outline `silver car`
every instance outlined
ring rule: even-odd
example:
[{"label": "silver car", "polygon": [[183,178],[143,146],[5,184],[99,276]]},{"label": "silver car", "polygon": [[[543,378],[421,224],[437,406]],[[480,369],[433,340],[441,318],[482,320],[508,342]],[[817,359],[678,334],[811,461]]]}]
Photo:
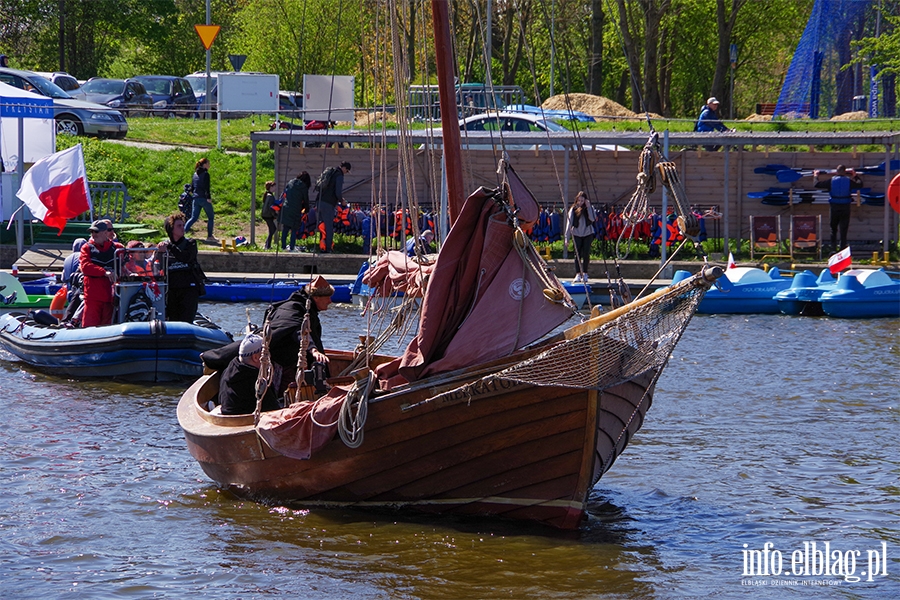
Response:
[{"label": "silver car", "polygon": [[124,116],[119,111],[97,104],[73,99],[69,94],[46,78],[33,72],[6,68],[0,68],[0,82],[28,91],[52,98],[54,107],[54,114],[57,125],[57,134],[88,135],[103,137],[123,138],[127,135],[128,126]]},{"label": "silver car", "polygon": [[81,89],[81,85],[75,77],[65,72],[36,72],[37,75],[41,75],[55,84],[62,89],[74,99],[79,100],[86,101],[86,93]]}]

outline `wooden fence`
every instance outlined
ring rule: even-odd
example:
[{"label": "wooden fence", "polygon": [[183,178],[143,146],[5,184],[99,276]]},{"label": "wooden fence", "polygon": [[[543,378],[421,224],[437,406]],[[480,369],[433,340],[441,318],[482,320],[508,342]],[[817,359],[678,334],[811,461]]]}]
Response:
[{"label": "wooden fence", "polygon": [[[877,165],[885,160],[885,153],[841,152],[770,152],[734,150],[728,153],[728,172],[725,171],[726,153],[685,150],[671,153],[671,159],[678,165],[690,203],[703,209],[716,205],[729,219],[718,224],[720,235],[727,230],[729,239],[749,239],[749,216],[785,214],[781,221],[788,228],[790,214],[822,215],[824,234],[827,242],[829,205],[825,201],[787,206],[768,205],[746,195],[773,187],[803,189],[812,189],[812,177],[806,177],[792,184],[779,183],[774,175],[755,173],[756,168],[779,163],[792,168],[832,169],[839,164],[854,167]],[[581,188],[586,191],[595,207],[606,205],[621,207],[628,201],[635,187],[639,153],[634,151],[592,151],[567,155],[562,151],[510,151],[510,162],[544,207],[563,207],[565,198],[570,201]],[[314,181],[324,168],[348,161],[354,166],[344,182],[344,196],[347,201],[367,206],[374,200],[392,206],[398,204],[399,156],[395,150],[379,151],[355,148],[289,148],[285,146],[276,149],[276,184],[279,190],[300,171],[307,170]],[[863,205],[852,209],[849,239],[857,243],[876,243],[883,240],[887,213],[889,240],[897,241],[898,215],[882,206]],[[415,194],[420,206],[432,206],[440,188],[439,154],[420,149],[415,152]],[[464,181],[467,190],[497,185],[496,167],[500,155],[487,150],[464,152]],[[886,175],[863,175],[864,185],[882,193],[886,186]],[[651,205],[662,206],[661,189],[660,185],[651,197]]]}]

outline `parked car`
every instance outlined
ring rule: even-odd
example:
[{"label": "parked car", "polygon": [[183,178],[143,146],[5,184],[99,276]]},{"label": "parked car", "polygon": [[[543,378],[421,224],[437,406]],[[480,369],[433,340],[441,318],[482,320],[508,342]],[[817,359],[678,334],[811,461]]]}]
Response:
[{"label": "parked car", "polygon": [[279,90],[279,113],[282,118],[302,118],[303,96],[301,92]]},{"label": "parked car", "polygon": [[[206,81],[206,71],[199,71],[186,76],[185,78],[190,84],[194,92],[197,102],[198,109],[202,109],[207,96]],[[217,78],[218,74],[224,71],[212,71],[210,74],[210,85],[211,91],[210,96],[211,110],[215,111],[215,106],[217,102]]]},{"label": "parked car", "polygon": [[[198,111],[203,111],[207,93],[206,86],[206,71],[198,71],[185,77],[193,88],[197,101]],[[210,76],[210,104],[208,109],[214,116],[217,109],[217,79],[219,74],[229,74],[236,73],[231,71],[211,71]],[[236,112],[223,113],[223,118],[239,118],[246,115]],[[259,74],[261,73],[244,71],[241,74]]]},{"label": "parked car", "polygon": [[[491,149],[492,143],[467,143],[465,132],[497,132],[497,137],[492,145],[499,146],[501,142],[499,133],[503,131],[503,142],[506,150],[535,149],[545,149],[562,150],[564,146],[540,144],[515,144],[515,137],[517,132],[526,133],[547,132],[556,133],[571,133],[568,129],[552,121],[537,115],[503,111],[477,114],[460,120],[459,124],[462,131],[461,140],[463,149]],[[600,145],[583,146],[583,150],[615,150],[616,146]]]},{"label": "parked car", "polygon": [[190,117],[196,115],[197,99],[190,83],[187,79],[180,77],[151,75],[153,76],[137,76],[132,80],[142,83],[153,102],[153,114],[157,116],[170,117],[179,116]]},{"label": "parked car", "polygon": [[33,72],[4,68],[0,68],[0,82],[52,98],[58,134],[91,135],[106,137],[123,138],[127,135],[128,126],[124,116],[118,111],[102,105],[74,99],[66,92],[49,80]]},{"label": "parked car", "polygon": [[128,116],[149,116],[153,107],[153,100],[140,81],[118,79],[92,78],[81,86],[88,101],[105,105],[120,110]]},{"label": "parked car", "polygon": [[51,81],[67,93],[73,98],[79,100],[86,101],[86,96],[78,80],[73,76],[64,72],[37,72],[37,74],[42,76]]}]

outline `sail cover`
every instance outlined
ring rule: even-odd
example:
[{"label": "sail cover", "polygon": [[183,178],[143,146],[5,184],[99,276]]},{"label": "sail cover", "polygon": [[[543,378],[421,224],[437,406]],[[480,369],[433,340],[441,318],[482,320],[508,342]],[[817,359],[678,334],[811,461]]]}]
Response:
[{"label": "sail cover", "polygon": [[[440,252],[423,302],[418,333],[398,360],[381,367],[379,376],[390,387],[398,382],[397,372],[408,382],[428,375],[470,366],[502,357],[542,337],[572,316],[572,307],[547,300],[542,292],[548,279],[558,290],[564,290],[555,277],[546,270],[546,265],[529,244],[524,250],[529,262],[543,272],[543,281],[523,259],[513,242],[515,230],[493,191],[481,188],[467,199]],[[539,208],[536,201],[512,169],[507,167],[506,180],[502,188],[506,201],[515,207],[525,223],[537,218]]]}]

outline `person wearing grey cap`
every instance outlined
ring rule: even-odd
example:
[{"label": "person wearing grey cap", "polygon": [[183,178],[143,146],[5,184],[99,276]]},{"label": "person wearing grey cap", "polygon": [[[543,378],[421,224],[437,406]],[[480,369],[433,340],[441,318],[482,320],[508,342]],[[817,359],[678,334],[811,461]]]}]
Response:
[{"label": "person wearing grey cap", "polygon": [[104,219],[94,221],[90,227],[91,237],[81,248],[79,259],[80,269],[84,276],[84,311],[82,317],[82,326],[86,327],[112,324],[114,309],[113,285],[115,281],[114,265],[115,251],[125,247],[120,243],[113,241],[114,230],[111,221]]}]

